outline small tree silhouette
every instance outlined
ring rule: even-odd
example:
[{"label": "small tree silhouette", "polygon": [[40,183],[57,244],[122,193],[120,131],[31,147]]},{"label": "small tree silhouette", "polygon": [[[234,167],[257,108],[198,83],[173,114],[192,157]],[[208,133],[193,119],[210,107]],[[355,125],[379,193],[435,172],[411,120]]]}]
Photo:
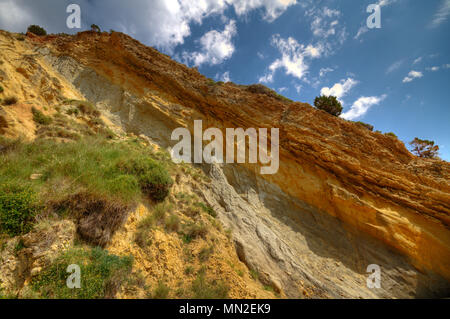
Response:
[{"label": "small tree silhouette", "polygon": [[329,96],[323,95],[321,96],[316,98],[314,102],[315,107],[328,113],[335,116],[340,116],[343,110],[342,104],[339,102],[335,96]]},{"label": "small tree silhouette", "polygon": [[436,158],[438,154],[439,150],[439,146],[435,145],[435,141],[423,140],[416,137],[411,143],[410,141],[410,145],[413,146],[412,152],[416,155],[422,158]]},{"label": "small tree silhouette", "polygon": [[92,23],[91,28],[92,31],[100,33],[101,31],[100,27],[98,26],[99,25],[93,24]]},{"label": "small tree silhouette", "polygon": [[30,25],[26,31],[34,34],[38,36],[43,36],[47,35],[47,33],[45,29],[37,25]]}]

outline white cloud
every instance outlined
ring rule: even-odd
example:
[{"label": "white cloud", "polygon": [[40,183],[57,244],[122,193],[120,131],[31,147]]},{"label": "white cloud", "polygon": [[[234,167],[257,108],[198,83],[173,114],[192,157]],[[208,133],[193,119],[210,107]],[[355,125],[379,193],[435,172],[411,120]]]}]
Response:
[{"label": "white cloud", "polygon": [[[86,0],[77,0],[82,9],[83,21],[83,28],[89,28],[91,23],[95,23],[106,30],[112,29],[127,33],[148,45],[155,46],[168,53],[172,53],[175,47],[184,43],[185,38],[191,36],[191,24],[201,24],[205,18],[217,15],[219,19],[223,17],[227,9],[233,8],[238,16],[243,16],[254,10],[260,9],[264,12],[262,17],[269,22],[274,21],[291,6],[295,4],[296,0],[151,0],[133,0],[132,3],[121,0],[96,1]],[[0,29],[21,32],[25,31],[28,25],[37,24],[44,25],[49,32],[75,32],[80,30],[70,30],[66,28],[65,19],[61,19],[61,15],[65,14],[67,5],[73,2],[72,0],[41,0],[37,1],[21,0],[0,0]]]},{"label": "white cloud", "polygon": [[319,37],[323,38],[327,38],[337,33],[336,28],[340,22],[334,18],[341,16],[340,15],[340,11],[331,9],[327,8],[329,7],[325,7],[321,10],[317,10],[317,11],[311,25],[311,29],[313,33],[313,35]]},{"label": "white cloud", "polygon": [[356,101],[353,104],[349,111],[346,112],[341,115],[341,117],[347,120],[353,120],[361,117],[367,113],[370,109],[373,106],[378,104],[382,101],[387,97],[387,95],[383,95],[379,97],[374,96],[370,97],[361,97]]},{"label": "white cloud", "polygon": [[418,57],[418,58],[414,60],[413,65],[414,65],[422,61],[423,58],[422,57]]},{"label": "white cloud", "polygon": [[408,76],[403,79],[403,83],[405,83],[412,82],[414,79],[423,77],[423,73],[421,72],[412,70],[412,71],[409,72]]},{"label": "white cloud", "polygon": [[368,26],[361,26],[358,31],[354,38],[355,40],[359,39],[362,35],[368,32],[370,30],[366,27]]},{"label": "white cloud", "polygon": [[390,65],[386,72],[386,74],[389,74],[393,72],[401,67],[404,61],[402,60],[394,62],[392,65]]},{"label": "white cloud", "polygon": [[450,68],[450,64],[447,64],[443,65],[443,68],[448,69]]},{"label": "white cloud", "polygon": [[450,0],[442,0],[441,6],[440,7],[434,16],[430,26],[432,28],[438,27],[440,25],[445,22],[450,14]]},{"label": "white cloud", "polygon": [[337,83],[332,87],[331,88],[327,87],[322,88],[321,93],[321,95],[332,96],[334,96],[339,100],[347,94],[358,82],[351,78],[349,78],[345,80],[344,79]]},{"label": "white cloud", "polygon": [[431,67],[425,69],[428,71],[430,71],[435,72],[440,70],[440,67],[436,66]]},{"label": "white cloud", "polygon": [[335,70],[331,68],[321,68],[319,72],[319,77],[322,77],[326,75],[327,73],[332,72]]},{"label": "white cloud", "polygon": [[302,87],[301,85],[297,84],[294,85],[294,86],[297,93],[300,94]]},{"label": "white cloud", "polygon": [[279,34],[272,36],[272,45],[278,49],[282,56],[282,57],[275,60],[269,67],[269,72],[260,78],[259,81],[268,83],[273,82],[273,77],[276,71],[281,68],[285,70],[286,74],[291,75],[301,80],[306,75],[309,68],[307,60],[320,57],[324,49],[320,45],[316,46],[311,45],[305,46],[303,44],[299,44],[294,38],[290,37],[286,39],[281,38]]},{"label": "white cloud", "polygon": [[226,73],[225,71],[222,75],[218,74],[216,75],[216,79],[218,79],[220,81],[227,83],[227,82],[231,82],[230,73],[228,70]]},{"label": "white cloud", "polygon": [[203,64],[216,65],[221,63],[230,58],[233,54],[235,50],[235,47],[232,41],[233,36],[235,36],[237,32],[236,27],[236,22],[232,19],[222,32],[215,30],[209,31],[200,38],[199,42],[201,46],[201,51],[191,53],[183,52],[183,58],[187,62],[192,62],[195,66],[199,66]]},{"label": "white cloud", "polygon": [[283,14],[288,7],[297,3],[297,0],[225,0],[225,2],[233,6],[235,10],[238,15],[245,15],[249,12],[255,9],[260,8],[264,8],[265,12],[264,19],[270,22],[276,20],[279,16]]},{"label": "white cloud", "polygon": [[15,0],[2,0],[0,3],[0,28],[5,29],[16,31],[25,31],[25,24],[31,20],[31,16],[28,10],[24,10],[19,6]]}]

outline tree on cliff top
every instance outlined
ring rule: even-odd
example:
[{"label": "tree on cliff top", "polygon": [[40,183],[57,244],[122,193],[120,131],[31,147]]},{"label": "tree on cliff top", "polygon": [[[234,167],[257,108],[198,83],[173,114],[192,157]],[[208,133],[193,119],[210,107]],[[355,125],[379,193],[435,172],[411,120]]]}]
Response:
[{"label": "tree on cliff top", "polygon": [[43,36],[47,35],[47,33],[45,29],[37,25],[30,25],[26,31],[34,34],[38,36]]},{"label": "tree on cliff top", "polygon": [[328,113],[335,116],[340,116],[343,110],[342,104],[339,102],[335,96],[329,96],[323,95],[321,96],[316,98],[314,102],[315,107]]},{"label": "tree on cliff top", "polygon": [[412,152],[416,155],[422,158],[436,158],[438,154],[439,149],[439,145],[435,145],[435,141],[423,140],[416,137],[411,143],[410,141],[410,145],[413,146]]},{"label": "tree on cliff top", "polygon": [[92,31],[100,33],[101,31],[100,27],[98,26],[99,25],[93,24],[92,23],[91,28]]}]

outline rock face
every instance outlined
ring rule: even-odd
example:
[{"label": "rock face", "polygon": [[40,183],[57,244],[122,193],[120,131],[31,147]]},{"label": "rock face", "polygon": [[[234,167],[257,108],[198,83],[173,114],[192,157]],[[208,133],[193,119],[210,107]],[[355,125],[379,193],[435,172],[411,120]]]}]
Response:
[{"label": "rock face", "polygon": [[[372,132],[357,124],[334,117],[303,103],[285,101],[267,91],[231,83],[214,84],[196,71],[185,66],[121,33],[101,33],[86,32],[73,36],[48,36],[44,38],[29,38],[21,45],[27,54],[22,56],[24,66],[15,73],[33,83],[49,74],[54,80],[41,86],[34,96],[47,97],[45,103],[54,104],[60,99],[81,96],[95,104],[111,122],[111,127],[147,137],[163,147],[172,146],[171,133],[177,127],[193,128],[193,119],[203,120],[204,128],[280,128],[280,169],[276,175],[260,175],[258,165],[203,165],[212,180],[208,188],[201,190],[226,226],[232,229],[238,256],[248,267],[257,271],[265,282],[290,297],[332,298],[450,297],[450,164],[442,161],[418,159],[408,152],[403,143],[393,137]],[[368,276],[367,267],[374,263],[381,267],[381,289],[368,289],[366,283]],[[19,45],[7,33],[1,33],[2,45]],[[18,85],[15,79],[5,79],[5,84]],[[30,51],[34,62],[26,65]],[[26,100],[34,99],[25,93],[20,97]]]}]

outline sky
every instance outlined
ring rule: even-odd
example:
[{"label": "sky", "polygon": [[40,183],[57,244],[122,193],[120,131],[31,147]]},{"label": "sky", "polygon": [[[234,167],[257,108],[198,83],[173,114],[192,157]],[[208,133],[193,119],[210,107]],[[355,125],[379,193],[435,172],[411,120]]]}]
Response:
[{"label": "sky", "polygon": [[[52,33],[73,33],[88,29],[93,22],[107,32],[111,29],[123,32],[189,66],[197,66],[201,73],[216,80],[245,84],[261,83],[294,100],[313,104],[315,97],[323,94],[336,96],[344,106],[343,119],[367,122],[381,132],[394,132],[406,145],[416,137],[435,141],[440,147],[440,157],[450,162],[450,43],[448,34],[450,30],[450,0],[194,0],[81,0],[0,0],[0,29],[23,33],[30,24],[39,24]],[[66,24],[68,4],[78,4],[81,9],[81,29],[69,29]],[[368,28],[367,21],[372,12],[366,12],[369,4],[379,4],[381,13],[380,28]]]}]

